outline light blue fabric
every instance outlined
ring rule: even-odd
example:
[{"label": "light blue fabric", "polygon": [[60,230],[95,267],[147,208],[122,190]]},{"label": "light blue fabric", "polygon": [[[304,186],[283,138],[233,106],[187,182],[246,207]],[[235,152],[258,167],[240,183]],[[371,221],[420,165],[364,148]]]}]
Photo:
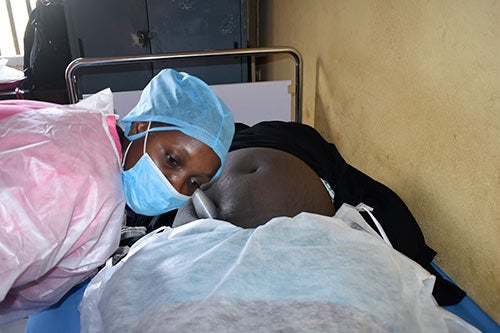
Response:
[{"label": "light blue fabric", "polygon": [[180,72],[170,69],[165,69],[155,76],[145,88],[137,105],[122,119],[121,123],[124,127],[125,134],[130,140],[134,140],[144,135],[145,131],[133,136],[129,134],[132,122],[145,121],[159,122],[172,125],[173,126],[151,128],[150,131],[178,130],[206,144],[214,150],[221,160],[221,167],[227,155],[234,133],[234,121],[232,113],[222,100],[218,98],[209,86],[201,80],[184,72]]},{"label": "light blue fabric", "polygon": [[180,194],[158,168],[147,153],[145,153],[134,166],[128,170],[123,171],[122,182],[127,203],[132,210],[137,213],[148,216],[155,216],[178,208],[188,200],[189,196]]},{"label": "light blue fabric", "polygon": [[[407,265],[385,245],[377,251],[372,247],[382,240],[366,235],[361,237],[366,240],[360,243],[359,230],[348,231],[330,218],[305,213],[293,218],[278,218],[257,229],[242,229],[221,221],[200,220],[175,229],[165,228],[147,235],[133,246],[128,256],[116,266],[107,265],[88,287],[90,296],[82,303],[82,331],[86,331],[90,319],[95,316],[113,325],[137,325],[143,332],[155,326],[161,332],[176,331],[175,323],[191,331],[262,331],[263,327],[284,331],[292,320],[299,325],[299,331],[363,331],[378,332],[382,324],[377,317],[394,313],[396,325],[408,317],[423,315],[417,311],[406,311],[421,300],[417,295],[401,295],[391,281],[409,286],[416,282],[408,273],[394,269],[394,264],[401,268]],[[83,293],[84,285],[66,297],[63,303],[30,317],[27,333],[56,332],[78,332],[80,322],[68,319],[78,315],[78,305]],[[351,301],[363,303],[364,292],[375,305],[366,308],[350,306]],[[498,332],[498,326],[493,321],[477,326],[485,332]],[[479,308],[473,314],[479,322],[484,320],[484,313]],[[102,328],[89,331],[122,332],[124,327],[108,330]],[[388,308],[380,305],[389,298],[395,298]],[[403,323],[403,327],[417,332],[416,326]],[[402,278],[383,282],[394,273]],[[436,304],[432,301],[421,310],[428,310]],[[356,300],[351,297],[357,293],[362,297]],[[423,291],[430,298],[431,294]],[[354,257],[349,255],[358,252]]]},{"label": "light blue fabric", "polygon": [[[344,332],[348,331],[391,332],[447,332],[448,312],[438,308],[431,294],[434,278],[417,264],[391,248],[378,237],[350,227],[351,220],[335,218],[306,213],[302,213],[293,218],[278,217],[255,229],[242,229],[225,222],[207,219],[195,221],[174,229],[164,228],[145,236],[131,247],[129,254],[114,267],[109,264],[97,274],[89,285],[80,305],[82,332],[114,332],[137,331],[162,332],[193,331],[203,332],[308,331]],[[454,317],[448,321],[462,322]],[[362,219],[358,212],[355,218]]]}]

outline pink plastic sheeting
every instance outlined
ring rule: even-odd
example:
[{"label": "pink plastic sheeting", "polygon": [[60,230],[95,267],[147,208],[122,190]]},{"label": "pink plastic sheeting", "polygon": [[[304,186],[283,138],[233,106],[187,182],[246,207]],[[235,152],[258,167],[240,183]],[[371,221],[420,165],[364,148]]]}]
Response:
[{"label": "pink plastic sheeting", "polygon": [[34,110],[43,108],[56,107],[59,105],[57,104],[47,102],[30,100],[18,100],[14,99],[12,100],[8,100],[0,101],[0,120],[1,120],[11,115],[30,110]]},{"label": "pink plastic sheeting", "polygon": [[[108,126],[106,115],[113,111],[111,92],[100,93],[76,105],[66,106],[43,105],[43,109],[33,110],[42,105],[33,101],[10,101],[0,105],[0,245],[0,323],[11,321],[56,302],[75,285],[87,277],[111,255],[118,246],[125,204],[121,182],[120,154],[113,137],[117,135],[114,128]],[[11,112],[4,112],[10,108]]]}]

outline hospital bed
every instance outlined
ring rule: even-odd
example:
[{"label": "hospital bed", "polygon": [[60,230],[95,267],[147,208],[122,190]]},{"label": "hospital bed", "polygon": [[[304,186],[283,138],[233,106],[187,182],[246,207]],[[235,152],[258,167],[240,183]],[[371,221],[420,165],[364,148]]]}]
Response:
[{"label": "hospital bed", "polygon": [[[254,48],[192,52],[184,52],[164,54],[158,54],[124,57],[88,58],[82,58],[76,59],[69,64],[66,71],[66,79],[69,99],[72,104],[87,96],[84,92],[79,91],[78,82],[78,74],[87,68],[105,68],[110,66],[156,62],[160,62],[168,68],[168,62],[176,60],[207,59],[217,57],[227,58],[232,57],[244,57],[252,59],[259,57],[278,55],[289,55],[294,61],[294,80],[276,81],[244,82],[232,84],[212,85],[213,89],[224,101],[233,112],[236,121],[251,125],[259,121],[272,120],[296,121],[301,123],[301,88],[302,62],[300,53],[295,49],[288,47],[275,47],[273,48]],[[116,113],[122,116],[130,110],[139,99],[140,91],[123,91],[114,93],[114,100]],[[289,108],[294,107],[294,112]]]},{"label": "hospital bed", "polygon": [[[261,48],[178,53],[125,57],[93,58],[77,59],[70,64],[66,71],[66,78],[69,97],[72,103],[76,102],[87,95],[78,89],[78,72],[83,68],[142,63],[143,62],[164,62],[168,67],[168,61],[173,60],[212,57],[231,57],[240,56],[253,58],[254,57],[280,55],[285,54],[291,56],[295,62],[295,76],[293,80],[273,82],[252,82],[213,86],[214,91],[222,98],[235,113],[235,120],[251,125],[264,120],[302,121],[301,110],[301,57],[298,51],[289,47],[277,47],[275,48]],[[499,332],[499,326],[467,296],[461,302],[456,305],[444,307],[472,324],[484,332]],[[139,98],[140,90],[130,92],[114,92],[116,113],[123,116]],[[432,264],[446,279],[450,279],[436,264]],[[54,312],[64,307],[64,303],[54,306]],[[261,102],[260,105],[255,106],[254,101]],[[83,287],[74,292],[81,293]]]}]

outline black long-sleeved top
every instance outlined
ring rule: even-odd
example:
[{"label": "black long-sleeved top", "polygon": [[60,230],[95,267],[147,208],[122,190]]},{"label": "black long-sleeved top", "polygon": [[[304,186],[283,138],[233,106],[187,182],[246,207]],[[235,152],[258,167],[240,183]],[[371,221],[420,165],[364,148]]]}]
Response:
[{"label": "black long-sleeved top", "polygon": [[[433,294],[440,305],[449,305],[456,304],[465,296],[465,292],[455,285],[445,279],[431,266],[431,262],[437,253],[427,245],[420,227],[407,206],[397,194],[386,186],[370,177],[347,163],[333,144],[328,142],[313,128],[307,125],[295,122],[265,121],[250,127],[243,124],[237,124],[235,134],[230,151],[250,147],[262,147],[278,149],[294,155],[306,163],[323,179],[329,182],[335,193],[334,205],[339,208],[344,202],[354,206],[361,202],[373,208],[373,214],[381,224],[395,249],[417,262],[437,277]],[[370,219],[364,215],[366,221],[377,230]]]}]

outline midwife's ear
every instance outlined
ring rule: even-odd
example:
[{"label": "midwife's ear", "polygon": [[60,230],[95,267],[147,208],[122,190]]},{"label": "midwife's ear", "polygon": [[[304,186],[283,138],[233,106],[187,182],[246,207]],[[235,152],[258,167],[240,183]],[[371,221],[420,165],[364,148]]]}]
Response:
[{"label": "midwife's ear", "polygon": [[144,122],[140,121],[138,122],[133,122],[131,125],[130,132],[129,130],[129,135],[133,135],[146,131],[148,127],[149,122]]}]

